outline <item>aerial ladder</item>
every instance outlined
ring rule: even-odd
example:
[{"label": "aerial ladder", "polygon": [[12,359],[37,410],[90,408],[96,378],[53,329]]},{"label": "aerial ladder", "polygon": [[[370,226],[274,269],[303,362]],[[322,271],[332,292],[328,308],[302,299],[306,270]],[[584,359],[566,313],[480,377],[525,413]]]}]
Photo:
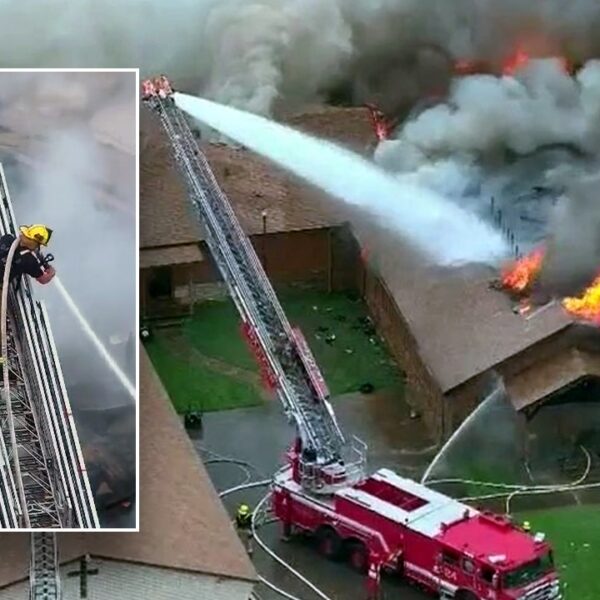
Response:
[{"label": "aerial ladder", "polygon": [[[70,528],[93,529],[100,528],[94,500],[46,309],[41,302],[35,300],[30,283],[25,277],[7,286],[3,311],[6,318],[2,328],[6,354],[0,367],[7,370],[8,376],[2,379],[0,387],[0,529],[53,529]],[[19,236],[3,168],[0,164],[0,236],[8,233]]]},{"label": "aerial ladder", "polygon": [[30,565],[30,578],[29,587],[30,591],[29,600],[61,600],[61,588],[59,571],[58,550],[56,536],[53,532],[39,532],[31,535]]},{"label": "aerial ladder", "polygon": [[357,483],[364,478],[366,467],[366,445],[356,437],[347,440],[342,433],[328,399],[329,393],[323,377],[301,331],[290,325],[249,239],[243,230],[227,198],[219,186],[205,156],[200,150],[183,113],[175,104],[174,93],[167,78],[162,76],[142,83],[142,99],[149,108],[157,113],[168,137],[176,163],[185,182],[191,206],[205,234],[206,243],[241,317],[242,331],[259,362],[264,381],[278,396],[290,421],[295,424],[297,435],[289,454],[297,481],[306,490],[315,494],[329,494],[339,488]]}]

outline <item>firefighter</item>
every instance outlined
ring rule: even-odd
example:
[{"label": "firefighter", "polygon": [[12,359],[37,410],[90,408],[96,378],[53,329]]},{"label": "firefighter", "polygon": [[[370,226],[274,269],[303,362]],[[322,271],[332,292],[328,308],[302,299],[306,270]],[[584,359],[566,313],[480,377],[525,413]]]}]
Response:
[{"label": "firefighter", "polygon": [[253,552],[252,543],[252,512],[247,504],[241,504],[238,508],[235,520],[236,527],[239,533],[244,539],[247,552],[251,556]]},{"label": "firefighter", "polygon": [[522,527],[525,532],[530,533],[531,531],[531,526],[529,522],[530,521],[525,521]]},{"label": "firefighter", "polygon": [[[37,224],[33,225],[20,227],[19,244],[13,255],[10,277],[10,282],[25,274],[35,279],[42,284],[47,284],[55,276],[55,269],[49,264],[50,256],[46,257],[40,251],[41,246],[47,246],[52,235],[52,230],[44,225]],[[5,234],[0,239],[0,274],[3,275],[9,252],[16,237],[11,234]]]},{"label": "firefighter", "polygon": [[380,573],[381,565],[378,556],[372,554],[369,566],[367,582],[368,600],[381,600],[380,591]]}]

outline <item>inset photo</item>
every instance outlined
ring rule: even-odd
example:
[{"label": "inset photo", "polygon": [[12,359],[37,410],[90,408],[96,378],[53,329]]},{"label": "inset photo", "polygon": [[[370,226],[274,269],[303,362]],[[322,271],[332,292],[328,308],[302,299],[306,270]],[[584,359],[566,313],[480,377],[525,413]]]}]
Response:
[{"label": "inset photo", "polygon": [[132,70],[0,70],[0,376],[0,530],[42,530],[137,529],[137,323],[137,272],[136,217],[137,185],[138,71]]}]

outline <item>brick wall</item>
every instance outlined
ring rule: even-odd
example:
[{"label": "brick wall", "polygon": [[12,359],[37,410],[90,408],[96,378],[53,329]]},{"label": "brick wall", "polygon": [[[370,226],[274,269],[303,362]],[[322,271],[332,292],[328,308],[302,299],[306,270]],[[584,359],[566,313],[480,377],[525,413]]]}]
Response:
[{"label": "brick wall", "polygon": [[428,427],[435,439],[440,439],[443,434],[444,404],[441,392],[431,373],[426,368],[419,355],[418,345],[391,294],[378,276],[361,268],[358,278],[362,283],[362,293],[380,334],[385,340],[395,360],[407,375],[410,392],[407,398],[408,402],[421,412]]},{"label": "brick wall", "polygon": [[[251,236],[251,240],[259,258],[262,262],[269,278],[274,284],[309,283],[325,289],[340,290],[355,289],[358,254],[358,245],[347,227],[337,227]],[[211,258],[206,243],[199,246],[206,260],[196,263],[176,265],[171,266],[171,279],[173,290],[172,303],[152,301],[145,292],[151,275],[151,269],[142,270],[140,279],[142,310],[143,316],[158,316],[165,311],[172,312],[179,307],[179,312],[184,315],[192,297],[194,301],[227,297],[227,291]]]},{"label": "brick wall", "polygon": [[[253,586],[247,582],[157,568],[114,561],[92,560],[91,568],[98,567],[100,573],[88,576],[88,600],[248,600]],[[61,579],[63,591],[63,600],[80,600],[79,577],[69,577],[67,573],[79,570],[79,561],[61,566]],[[28,597],[28,581],[0,590],[0,600],[22,600]]]}]

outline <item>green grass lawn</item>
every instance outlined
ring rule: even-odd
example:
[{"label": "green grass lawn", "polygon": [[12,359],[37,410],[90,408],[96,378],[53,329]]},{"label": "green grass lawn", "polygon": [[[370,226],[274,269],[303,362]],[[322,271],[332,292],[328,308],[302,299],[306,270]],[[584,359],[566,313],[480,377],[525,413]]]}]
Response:
[{"label": "green grass lawn", "polygon": [[[179,355],[169,349],[166,343],[168,331],[155,330],[153,341],[147,342],[147,348],[154,365],[178,411],[183,412],[191,407],[205,411],[257,405],[261,400],[261,391],[249,382],[236,379],[234,375],[222,373],[205,364],[197,364],[200,355],[214,359],[248,373],[258,374],[258,367],[241,334],[239,317],[232,301],[212,301],[198,304],[192,317],[186,320],[181,331],[183,345],[189,345],[189,350],[179,348]],[[367,335],[359,320],[367,315],[363,302],[350,300],[345,294],[330,294],[296,289],[279,295],[291,324],[300,326],[322,370],[333,395],[358,391],[362,384],[371,383],[376,390],[397,388],[402,385],[399,370],[376,335]],[[335,339],[330,345],[326,341],[326,337],[335,334]],[[194,360],[194,349],[198,354]]]},{"label": "green grass lawn", "polygon": [[[397,366],[393,363],[386,349],[375,335],[375,343],[371,342],[360,326],[358,320],[367,315],[364,303],[350,300],[345,294],[337,293],[328,294],[305,290],[280,293],[280,299],[290,322],[301,328],[323,372],[332,394],[336,395],[357,391],[361,384],[368,382],[374,385],[375,389],[386,389],[401,386],[401,380]],[[245,369],[256,370],[256,364],[240,334],[239,318],[232,302],[206,302],[198,306],[193,317],[186,323],[185,332],[190,342],[202,353],[225,361]],[[337,339],[331,344],[326,343],[325,338],[333,333]],[[322,332],[318,328],[328,328]]]},{"label": "green grass lawn", "polygon": [[242,337],[238,313],[232,301],[208,301],[197,305],[193,317],[187,320],[184,326],[184,333],[190,343],[202,353],[247,370],[258,371],[255,360]]},{"label": "green grass lawn", "polygon": [[533,511],[519,515],[519,519],[529,521],[534,531],[544,532],[554,548],[556,563],[560,571],[564,589],[564,600],[600,600],[600,578],[597,573],[600,563],[600,506],[576,506],[538,511]]},{"label": "green grass lawn", "polygon": [[260,393],[244,382],[240,382],[204,367],[187,364],[172,355],[161,341],[158,335],[152,341],[146,344],[146,348],[158,374],[177,411],[182,414],[191,409],[195,410],[208,411],[253,406],[261,402]]},{"label": "green grass lawn", "polygon": [[[323,372],[331,391],[335,395],[357,391],[361,384],[368,382],[374,385],[376,390],[393,388],[401,386],[401,379],[398,367],[392,360],[386,348],[380,341],[377,335],[366,335],[358,320],[367,316],[366,305],[361,301],[352,301],[345,294],[339,293],[304,292],[290,292],[281,294],[282,304],[291,323],[301,328]],[[336,338],[332,344],[326,343],[325,339],[328,334],[335,334]],[[324,327],[329,328],[325,331],[318,330]]]}]

